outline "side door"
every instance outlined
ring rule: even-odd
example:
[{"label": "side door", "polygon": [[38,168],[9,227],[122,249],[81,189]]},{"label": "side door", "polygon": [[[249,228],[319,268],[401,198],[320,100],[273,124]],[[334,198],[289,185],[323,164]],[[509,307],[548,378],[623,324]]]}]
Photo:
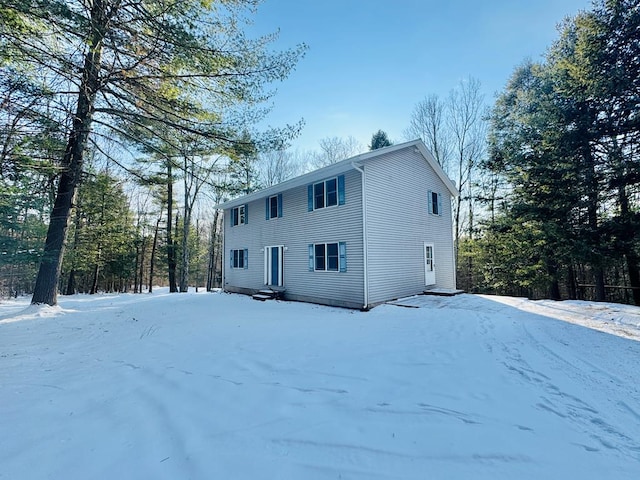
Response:
[{"label": "side door", "polygon": [[436,282],[435,267],[434,248],[434,244],[425,242],[423,252],[424,250],[424,257],[425,279],[425,285],[434,285]]}]

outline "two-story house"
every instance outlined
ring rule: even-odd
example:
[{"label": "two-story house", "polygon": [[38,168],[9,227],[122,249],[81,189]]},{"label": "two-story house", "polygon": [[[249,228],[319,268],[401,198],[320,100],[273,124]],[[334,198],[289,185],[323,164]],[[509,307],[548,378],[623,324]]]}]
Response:
[{"label": "two-story house", "polygon": [[225,291],[251,294],[266,287],[282,291],[285,299],[362,309],[367,309],[389,300],[420,293],[428,287],[456,289],[451,200],[458,192],[421,140],[417,140],[368,152],[219,205],[224,211],[224,250],[223,287]]}]

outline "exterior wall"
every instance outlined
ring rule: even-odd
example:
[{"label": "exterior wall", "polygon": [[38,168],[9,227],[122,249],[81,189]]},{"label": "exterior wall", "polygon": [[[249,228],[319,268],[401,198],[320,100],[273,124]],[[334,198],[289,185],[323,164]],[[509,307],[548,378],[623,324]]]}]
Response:
[{"label": "exterior wall", "polygon": [[[265,198],[248,203],[248,221],[246,225],[230,226],[230,211],[226,208],[224,217],[225,245],[225,290],[247,293],[264,288],[264,247],[284,245],[283,287],[287,299],[355,308],[362,308],[364,300],[362,205],[361,174],[353,169],[345,173],[345,204],[308,212],[307,186],[296,187],[282,192],[282,217],[265,220]],[[309,271],[308,245],[314,243],[346,242],[347,272],[321,272]],[[230,269],[229,251],[233,249],[248,249],[248,269]]]},{"label": "exterior wall", "polygon": [[[424,243],[433,243],[437,288],[456,288],[452,226],[451,194],[426,161],[414,148],[407,148],[368,161],[364,167],[365,173],[368,258],[369,305],[422,292],[425,288]],[[440,217],[428,213],[428,190],[441,193],[443,212]]]}]

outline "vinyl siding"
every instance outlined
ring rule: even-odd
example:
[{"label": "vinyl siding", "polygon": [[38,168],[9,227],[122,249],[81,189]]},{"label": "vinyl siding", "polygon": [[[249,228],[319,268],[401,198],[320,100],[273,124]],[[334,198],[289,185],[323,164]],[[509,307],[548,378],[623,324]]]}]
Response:
[{"label": "vinyl siding", "polygon": [[[455,274],[450,193],[425,160],[414,148],[408,148],[368,161],[365,166],[366,180],[369,296],[369,303],[373,304],[422,292],[425,288],[423,243],[433,243],[436,275],[436,286],[444,288],[455,288]],[[428,214],[428,190],[441,193],[443,211],[441,217]]]},{"label": "vinyl siding", "polygon": [[[282,217],[265,220],[265,199],[261,198],[249,203],[249,220],[247,224],[231,227],[229,209],[225,210],[225,257],[231,249],[248,249],[248,269],[233,269],[229,267],[229,260],[225,260],[225,289],[236,291],[258,290],[264,287],[264,246],[284,245],[284,278],[285,298],[358,308],[362,307],[364,302],[363,269],[361,174],[354,169],[345,173],[345,204],[308,212],[307,189],[306,185],[282,192]],[[308,244],[327,243],[346,242],[347,256],[347,272],[320,272],[308,271]]]}]

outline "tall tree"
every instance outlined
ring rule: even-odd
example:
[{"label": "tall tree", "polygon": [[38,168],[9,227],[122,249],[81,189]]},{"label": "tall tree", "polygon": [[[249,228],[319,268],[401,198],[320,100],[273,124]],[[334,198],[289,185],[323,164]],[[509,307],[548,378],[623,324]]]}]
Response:
[{"label": "tall tree", "polygon": [[[478,165],[483,156],[486,138],[485,124],[483,116],[485,112],[484,97],[481,90],[481,85],[478,80],[470,77],[450,92],[447,105],[448,111],[448,129],[451,135],[453,164],[452,169],[455,174],[458,189],[460,193],[454,204],[454,235],[456,254],[456,261],[458,265],[458,246],[463,228],[463,223],[466,219],[468,236],[472,237],[474,229],[474,175]],[[466,216],[463,210],[463,201],[467,203]]]},{"label": "tall tree", "polygon": [[450,174],[451,138],[447,130],[447,105],[436,95],[429,95],[417,104],[411,113],[409,126],[404,132],[405,140],[412,140],[418,138],[422,139],[435,158],[438,163],[449,176]]},{"label": "tall tree", "polygon": [[[270,95],[263,90],[268,83],[285,78],[302,53],[304,47],[279,53],[268,52],[267,47],[274,37],[268,36],[252,41],[247,39],[240,30],[243,12],[256,6],[253,0],[224,0],[205,2],[194,0],[144,0],[137,2],[118,0],[95,0],[89,3],[71,0],[7,0],[3,5],[3,18],[19,18],[27,31],[3,29],[3,37],[24,63],[35,65],[46,79],[64,79],[68,88],[57,90],[56,95],[65,97],[73,107],[72,123],[68,132],[65,152],[59,163],[61,169],[56,196],[32,302],[55,304],[67,229],[76,190],[81,178],[85,150],[94,126],[105,130],[105,135],[118,134],[131,137],[131,125],[144,129],[151,124],[166,125],[170,140],[173,131],[187,131],[226,148],[237,141],[237,125],[245,121],[235,113],[264,101]],[[273,131],[269,138],[278,138],[283,131]],[[260,116],[253,115],[250,120],[259,120]]]}]

